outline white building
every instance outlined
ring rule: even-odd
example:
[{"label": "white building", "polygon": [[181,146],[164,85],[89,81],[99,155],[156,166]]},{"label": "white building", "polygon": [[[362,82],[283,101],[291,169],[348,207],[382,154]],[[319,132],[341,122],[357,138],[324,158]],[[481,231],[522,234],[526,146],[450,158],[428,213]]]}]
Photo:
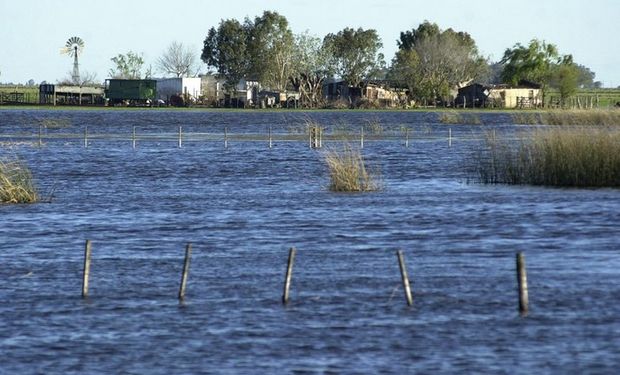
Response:
[{"label": "white building", "polygon": [[201,95],[201,78],[197,77],[195,78],[181,77],[179,78],[163,78],[157,79],[157,99],[163,100],[167,102],[170,100],[170,97],[176,95],[182,97],[189,96],[190,99],[198,99]]}]

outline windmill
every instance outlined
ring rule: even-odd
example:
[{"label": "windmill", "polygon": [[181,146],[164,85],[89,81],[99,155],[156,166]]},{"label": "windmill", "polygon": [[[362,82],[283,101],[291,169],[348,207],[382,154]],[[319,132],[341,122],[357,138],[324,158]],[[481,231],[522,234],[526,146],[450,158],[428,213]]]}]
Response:
[{"label": "windmill", "polygon": [[66,46],[61,49],[61,53],[68,55],[74,58],[74,62],[72,74],[72,79],[74,83],[79,84],[80,80],[79,66],[78,61],[78,57],[82,52],[84,48],[84,41],[80,38],[75,36],[68,39],[65,45]]}]

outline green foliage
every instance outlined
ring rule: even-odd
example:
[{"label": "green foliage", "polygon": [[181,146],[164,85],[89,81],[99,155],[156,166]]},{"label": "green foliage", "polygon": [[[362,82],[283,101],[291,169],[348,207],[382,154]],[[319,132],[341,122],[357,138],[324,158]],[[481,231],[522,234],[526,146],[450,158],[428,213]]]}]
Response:
[{"label": "green foliage", "polygon": [[248,56],[250,63],[250,75],[258,78],[261,83],[273,89],[282,91],[285,90],[292,72],[293,62],[294,36],[288,25],[287,19],[283,16],[275,12],[265,11],[261,17],[256,17],[253,23],[248,19],[246,19],[246,29],[249,30],[248,37]]},{"label": "green foliage", "polygon": [[398,43],[399,48],[392,62],[390,78],[405,83],[415,99],[434,99],[448,96],[451,90],[461,84],[488,75],[488,62],[478,54],[476,44],[469,34],[448,29],[443,31],[436,24],[425,21],[415,29],[401,33]]},{"label": "green foliage", "polygon": [[383,55],[378,52],[382,45],[381,41],[375,29],[365,30],[361,28],[356,29],[350,28],[346,28],[335,34],[331,33],[326,36],[323,41],[323,47],[328,52],[331,57],[330,65],[332,72],[340,77],[351,86],[359,86],[362,81],[384,65]]},{"label": "green foliage", "polygon": [[506,50],[502,59],[500,62],[503,66],[502,76],[501,74],[502,81],[509,84],[516,85],[522,80],[526,80],[540,84],[545,88],[548,84],[551,78],[554,64],[559,64],[563,61],[555,45],[534,39],[528,46],[524,46],[518,43],[511,49]]},{"label": "green foliage", "polygon": [[323,48],[321,39],[317,37],[310,35],[306,32],[295,36],[295,43],[293,53],[293,64],[292,68],[291,81],[293,85],[300,93],[302,105],[312,108],[320,107],[322,100],[322,85],[325,78],[327,77],[329,70],[327,65],[329,57],[327,51]]},{"label": "green foliage", "polygon": [[555,67],[551,79],[551,85],[558,89],[562,103],[567,98],[574,95],[577,91],[580,75],[580,71],[577,65],[573,63],[568,63],[564,64],[561,64]]},{"label": "green foliage", "polygon": [[228,86],[233,87],[247,74],[249,65],[247,45],[249,30],[237,20],[231,19],[221,21],[217,29],[213,26],[209,31],[204,43],[201,58],[206,64],[215,68],[221,77],[225,79]]},{"label": "green foliage", "polygon": [[109,74],[111,78],[124,79],[138,79],[142,78],[142,68],[144,64],[144,60],[142,56],[129,50],[129,52],[125,54],[120,54],[110,60],[115,64],[114,68],[110,69]]}]

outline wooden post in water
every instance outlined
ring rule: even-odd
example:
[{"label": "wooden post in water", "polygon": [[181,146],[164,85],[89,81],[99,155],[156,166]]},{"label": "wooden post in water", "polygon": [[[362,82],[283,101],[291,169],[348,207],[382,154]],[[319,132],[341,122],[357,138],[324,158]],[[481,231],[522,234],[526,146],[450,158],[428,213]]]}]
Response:
[{"label": "wooden post in water", "polygon": [[282,300],[282,304],[287,304],[289,299],[289,291],[291,282],[294,259],[296,254],[295,246],[289,249],[289,252],[286,275],[285,278],[284,290]]},{"label": "wooden post in water", "polygon": [[82,298],[88,297],[89,280],[90,270],[91,254],[92,248],[90,240],[86,240],[85,249],[84,259],[83,274],[82,294]]},{"label": "wooden post in water", "polygon": [[319,146],[317,147],[322,148],[322,142],[323,128],[319,126],[318,128],[319,134]]},{"label": "wooden post in water", "polygon": [[412,306],[413,302],[409,280],[402,250],[398,250],[397,253],[401,275],[403,285],[408,306]]},{"label": "wooden post in water", "polygon": [[405,132],[406,132],[406,134],[405,147],[408,148],[409,146],[409,128],[407,128]]},{"label": "wooden post in water", "polygon": [[272,128],[270,125],[269,130],[269,147],[271,150],[272,146]]},{"label": "wooden post in water", "polygon": [[449,128],[449,147],[453,146],[452,145],[452,135],[451,128]]},{"label": "wooden post in water", "polygon": [[88,146],[88,128],[89,127],[85,126],[84,131],[84,147],[87,148]]},{"label": "wooden post in water", "polygon": [[182,148],[182,128],[183,127],[179,126],[178,131],[178,148]]},{"label": "wooden post in water", "polygon": [[524,316],[528,314],[529,308],[529,302],[527,281],[525,260],[524,253],[520,252],[516,254],[517,278],[518,283],[519,301],[519,310],[520,314]]},{"label": "wooden post in water", "polygon": [[132,131],[132,148],[135,149],[136,147],[136,126],[133,126]]},{"label": "wooden post in water", "polygon": [[188,243],[186,247],[185,256],[182,274],[181,282],[178,297],[180,301],[184,300],[186,288],[189,270],[190,262],[192,247],[191,243]]},{"label": "wooden post in water", "polygon": [[363,149],[364,147],[364,126],[361,127],[360,144],[360,149]]},{"label": "wooden post in water", "polygon": [[42,125],[39,125],[38,136],[38,146],[41,147],[42,145]]},{"label": "wooden post in water", "polygon": [[224,144],[225,148],[228,148],[228,140],[227,127],[225,127],[224,132]]}]

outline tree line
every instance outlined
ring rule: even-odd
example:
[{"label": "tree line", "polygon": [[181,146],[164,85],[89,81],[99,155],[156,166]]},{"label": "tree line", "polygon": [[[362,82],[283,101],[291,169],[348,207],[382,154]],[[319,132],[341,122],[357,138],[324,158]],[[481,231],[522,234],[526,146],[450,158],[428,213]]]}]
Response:
[{"label": "tree line", "polygon": [[[236,19],[222,19],[219,24],[208,29],[199,58],[222,79],[231,91],[242,78],[257,80],[265,87],[275,91],[294,90],[300,92],[302,103],[309,107],[316,107],[322,104],[322,86],[328,78],[339,78],[351,87],[359,87],[366,81],[382,81],[407,90],[409,98],[416,101],[435,101],[448,98],[452,90],[472,82],[493,84],[500,83],[515,85],[524,80],[540,84],[544,91],[551,88],[558,90],[562,99],[574,95],[578,88],[596,88],[601,86],[600,82],[594,82],[595,74],[585,66],[574,63],[572,55],[562,55],[553,44],[534,39],[527,45],[518,44],[506,49],[500,62],[492,62],[480,53],[474,39],[466,32],[440,28],[436,23],[426,21],[415,28],[401,32],[397,43],[398,49],[388,65],[380,50],[384,46],[376,30],[348,27],[335,33],[330,33],[321,38],[308,32],[293,34],[286,17],[273,11],[265,11],[262,15],[240,21]],[[157,61],[157,70],[177,77],[197,75],[197,53],[176,42],[171,44]],[[131,52],[113,57],[114,68],[110,70],[110,76],[120,78],[141,78],[144,61],[140,55]],[[151,75],[150,68],[145,75]]]}]

